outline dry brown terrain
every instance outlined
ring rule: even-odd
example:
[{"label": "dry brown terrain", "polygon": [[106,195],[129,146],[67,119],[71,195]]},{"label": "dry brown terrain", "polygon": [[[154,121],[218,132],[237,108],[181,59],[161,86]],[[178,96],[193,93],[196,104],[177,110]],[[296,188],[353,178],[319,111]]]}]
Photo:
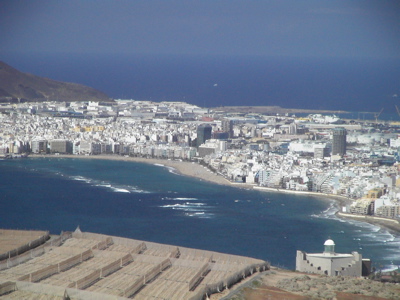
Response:
[{"label": "dry brown terrain", "polygon": [[270,268],[272,269],[263,273],[248,282],[242,284],[223,298],[217,299],[232,300],[237,300],[242,299],[249,300],[282,299],[312,299],[363,300],[400,299],[400,286],[398,285],[378,282],[367,279],[346,277],[328,277],[316,275],[306,274],[279,269]]}]

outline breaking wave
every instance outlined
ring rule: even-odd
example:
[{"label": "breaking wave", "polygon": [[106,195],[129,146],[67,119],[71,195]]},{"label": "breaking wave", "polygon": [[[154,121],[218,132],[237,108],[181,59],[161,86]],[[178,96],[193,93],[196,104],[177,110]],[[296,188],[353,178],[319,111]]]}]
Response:
[{"label": "breaking wave", "polygon": [[165,197],[163,198],[162,199],[162,200],[166,200],[181,201],[196,201],[200,199],[194,198],[186,198],[182,197],[174,198],[169,197]]},{"label": "breaking wave", "polygon": [[[387,229],[374,224],[348,218],[341,218],[336,215],[338,208],[333,201],[327,209],[318,214],[311,215],[311,217],[316,218],[328,219],[343,223],[348,223],[357,229],[352,230],[355,234],[353,240],[357,242],[359,250],[366,249],[376,249],[385,245],[385,261],[391,261],[391,264],[382,265],[382,270],[387,271],[399,268],[392,263],[400,257],[400,236],[394,235]],[[344,234],[346,232],[340,232]]]},{"label": "breaking wave", "polygon": [[168,171],[168,172],[172,173],[176,175],[181,175],[177,170],[176,168],[172,167],[157,163],[152,164],[155,166],[166,168]]},{"label": "breaking wave", "polygon": [[[160,207],[179,211],[183,212],[185,216],[191,217],[206,218],[210,218],[215,215],[214,214],[210,212],[210,208],[206,203],[196,202],[186,202],[182,203],[178,203],[162,205]],[[191,198],[185,198],[188,199],[193,199]]]},{"label": "breaking wave", "polygon": [[113,192],[122,193],[151,193],[148,191],[146,191],[138,188],[134,186],[126,185],[115,185],[110,182],[106,181],[102,181],[89,178],[81,176],[70,176],[69,178],[73,180],[82,181],[92,186],[100,187],[108,189]]}]

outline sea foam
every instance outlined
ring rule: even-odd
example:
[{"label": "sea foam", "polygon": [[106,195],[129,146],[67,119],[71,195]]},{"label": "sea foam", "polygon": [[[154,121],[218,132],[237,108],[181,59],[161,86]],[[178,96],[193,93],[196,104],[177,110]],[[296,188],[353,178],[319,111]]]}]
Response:
[{"label": "sea foam", "polygon": [[107,181],[102,181],[81,176],[77,175],[79,176],[70,176],[69,178],[73,180],[80,181],[84,182],[92,186],[100,187],[102,188],[106,188],[113,192],[124,193],[151,193],[148,191],[146,191],[138,188],[134,186],[126,185],[117,185]]}]

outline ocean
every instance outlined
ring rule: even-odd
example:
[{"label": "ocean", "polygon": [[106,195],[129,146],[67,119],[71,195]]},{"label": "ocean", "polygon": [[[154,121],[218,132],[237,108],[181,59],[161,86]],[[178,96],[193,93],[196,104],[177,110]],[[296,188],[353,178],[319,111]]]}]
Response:
[{"label": "ocean", "polygon": [[400,237],[376,226],[356,221],[339,219],[334,215],[335,209],[333,200],[310,196],[257,191],[219,185],[180,175],[172,169],[156,165],[122,161],[79,159],[75,158],[28,158],[26,159],[0,160],[0,228],[49,230],[52,234],[58,234],[62,231],[74,231],[79,225],[82,231],[92,232],[180,246],[221,252],[269,260],[273,265],[294,270],[296,250],[311,252],[322,252],[325,239],[332,238],[336,244],[336,252],[341,253],[359,252],[366,258],[372,259],[374,267],[378,270],[392,269],[400,265]]},{"label": "ocean", "polygon": [[125,99],[163,101],[183,101],[203,107],[232,106],[238,105],[265,106],[277,105],[286,108],[297,108],[331,110],[342,110],[355,112],[355,116],[360,116],[359,112],[379,112],[384,109],[381,119],[387,114],[392,114],[385,119],[400,120],[400,116],[396,114],[395,105],[399,105],[400,89],[400,61],[395,59],[351,58],[306,58],[284,57],[209,56],[169,55],[164,56],[129,54],[53,54],[43,53],[33,54],[3,53],[1,60],[22,71],[58,80],[84,84],[102,91],[116,99]]}]

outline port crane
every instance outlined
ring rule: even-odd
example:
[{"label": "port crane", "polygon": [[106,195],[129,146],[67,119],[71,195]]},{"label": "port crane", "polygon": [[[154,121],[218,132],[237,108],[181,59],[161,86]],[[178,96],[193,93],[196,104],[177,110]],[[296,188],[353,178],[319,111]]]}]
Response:
[{"label": "port crane", "polygon": [[395,105],[397,113],[398,113],[398,114],[400,118],[400,111],[397,105]]},{"label": "port crane", "polygon": [[379,113],[375,113],[374,115],[375,119],[375,122],[378,123],[378,119],[382,112],[383,112],[384,108],[382,108]]}]

